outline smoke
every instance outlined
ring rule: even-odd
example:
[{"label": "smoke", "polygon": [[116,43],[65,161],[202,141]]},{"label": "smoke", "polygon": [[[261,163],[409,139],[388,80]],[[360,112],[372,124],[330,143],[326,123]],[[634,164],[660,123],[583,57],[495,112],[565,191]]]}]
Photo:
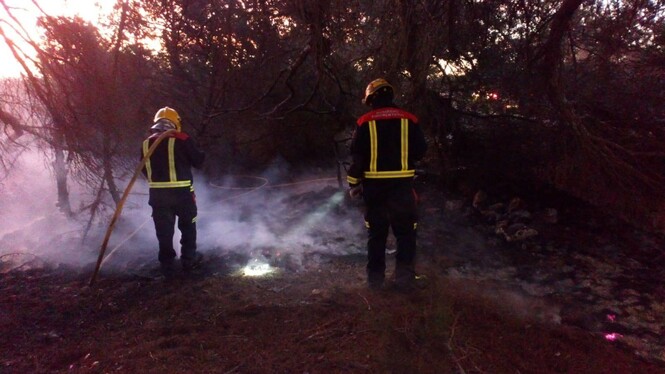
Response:
[{"label": "smoke", "polygon": [[[246,259],[267,258],[275,261],[288,258],[290,266],[300,266],[304,258],[310,255],[337,255],[358,254],[364,252],[364,229],[361,212],[344,202],[344,193],[338,189],[334,170],[318,170],[297,175],[272,168],[255,176],[231,176],[208,181],[203,175],[195,175],[195,188],[198,209],[197,230],[197,249],[207,257],[224,258],[234,254]],[[76,219],[69,220],[59,213],[55,205],[57,198],[53,177],[44,173],[44,166],[37,156],[27,157],[8,180],[12,184],[0,202],[2,221],[12,223],[3,225],[0,237],[0,256],[12,253],[23,253],[37,256],[41,262],[53,265],[62,264],[89,267],[96,262],[112,211],[107,211],[86,231],[89,217],[87,213],[78,214]],[[157,241],[149,207],[147,183],[140,178],[135,184],[110,237],[103,264],[104,271],[131,271],[147,266],[157,267]],[[74,187],[71,191],[72,206],[84,206],[91,198],[84,188]],[[175,228],[174,247],[179,256],[179,231]],[[124,181],[117,184],[124,187],[128,182]]]},{"label": "smoke", "polygon": [[[54,179],[43,156],[35,152],[24,152],[17,160],[15,164],[1,184],[3,191],[0,195],[0,248],[0,265],[7,262],[42,264],[49,262],[61,262],[66,261],[77,262],[76,256],[66,260],[69,252],[64,244],[77,236],[79,223],[69,220],[61,214],[57,206],[57,196]],[[73,185],[74,190],[78,189]]]},{"label": "smoke", "polygon": [[335,173],[319,173],[299,176],[290,180],[271,179],[268,172],[263,180],[255,177],[256,184],[243,190],[218,188],[229,185],[246,185],[248,177],[225,179],[221,184],[211,183],[199,193],[199,245],[203,251],[239,252],[251,256],[270,255],[290,256],[291,260],[299,263],[305,255],[316,253],[331,255],[341,255],[356,252],[364,239],[361,213],[343,203],[344,193],[336,188],[336,179],[329,177]]},{"label": "smoke", "polygon": [[[211,181],[200,175],[195,175],[195,190],[198,209],[197,228],[197,245],[200,252],[211,257],[222,257],[232,254],[240,254],[247,258],[288,258],[291,266],[299,266],[304,256],[313,254],[342,255],[359,252],[364,246],[364,231],[361,212],[344,204],[344,193],[338,189],[334,173],[322,171],[283,178],[271,169],[258,175],[248,176],[232,176]],[[147,200],[148,191],[145,183],[141,183],[131,201],[132,208],[123,213],[124,225],[113,234],[117,237],[132,235],[130,229],[141,226],[141,230],[136,233],[120,247],[114,247],[112,256],[129,261],[141,256],[142,261],[157,261],[157,242]],[[174,243],[177,253],[180,235],[176,229]],[[118,238],[111,246],[117,246]]]}]

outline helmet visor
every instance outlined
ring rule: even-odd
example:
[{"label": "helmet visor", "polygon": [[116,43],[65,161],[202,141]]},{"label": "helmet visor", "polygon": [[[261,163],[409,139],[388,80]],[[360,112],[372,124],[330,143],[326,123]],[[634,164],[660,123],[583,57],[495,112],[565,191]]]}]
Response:
[{"label": "helmet visor", "polygon": [[167,131],[172,129],[176,129],[176,125],[171,121],[167,119],[159,119],[151,128],[152,132],[162,132]]}]

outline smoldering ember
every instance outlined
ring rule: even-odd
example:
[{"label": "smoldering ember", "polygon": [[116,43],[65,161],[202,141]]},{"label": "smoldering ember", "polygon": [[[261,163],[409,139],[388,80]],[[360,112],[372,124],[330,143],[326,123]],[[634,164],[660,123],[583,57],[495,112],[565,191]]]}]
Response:
[{"label": "smoldering ember", "polygon": [[665,236],[665,69],[665,3],[649,1],[430,1],[310,2],[302,0],[234,1],[128,1],[0,0],[0,223],[0,373],[104,372],[193,373],[665,373]]}]

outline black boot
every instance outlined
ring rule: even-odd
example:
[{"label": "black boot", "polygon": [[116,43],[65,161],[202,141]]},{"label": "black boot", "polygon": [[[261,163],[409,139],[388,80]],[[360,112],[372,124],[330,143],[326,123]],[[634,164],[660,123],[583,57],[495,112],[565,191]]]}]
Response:
[{"label": "black boot", "polygon": [[372,271],[368,270],[367,272],[367,276],[368,284],[369,288],[373,290],[379,290],[383,289],[385,276],[384,272]]},{"label": "black boot", "polygon": [[197,252],[190,258],[181,258],[183,270],[186,272],[190,272],[201,267],[203,260],[203,255]]},{"label": "black boot", "polygon": [[173,260],[166,260],[160,262],[160,270],[163,276],[167,278],[171,278],[175,276],[176,269],[175,266],[175,261]]},{"label": "black boot", "polygon": [[412,291],[415,285],[416,274],[413,266],[401,264],[397,263],[395,270],[395,274],[394,283],[395,287],[398,291],[407,292]]}]

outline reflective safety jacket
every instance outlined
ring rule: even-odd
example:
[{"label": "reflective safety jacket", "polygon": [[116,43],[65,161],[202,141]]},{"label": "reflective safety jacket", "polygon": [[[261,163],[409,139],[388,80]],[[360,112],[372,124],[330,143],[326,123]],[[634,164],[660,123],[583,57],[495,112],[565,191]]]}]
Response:
[{"label": "reflective safety jacket", "polygon": [[[188,188],[193,192],[193,180],[191,167],[199,168],[203,163],[205,155],[197,146],[192,138],[183,132],[178,132],[162,140],[146,163],[143,169],[143,174],[147,177],[150,189]],[[144,140],[142,145],[141,160],[146,155],[150,147],[160,134],[156,133]]]},{"label": "reflective safety jacket", "polygon": [[347,181],[351,187],[359,184],[364,179],[380,179],[413,178],[415,174],[414,164],[423,157],[427,149],[426,141],[422,130],[418,124],[418,118],[413,114],[392,106],[375,109],[361,116],[357,121],[358,126],[355,130],[352,139],[350,148],[352,159],[352,163],[347,174]]}]

